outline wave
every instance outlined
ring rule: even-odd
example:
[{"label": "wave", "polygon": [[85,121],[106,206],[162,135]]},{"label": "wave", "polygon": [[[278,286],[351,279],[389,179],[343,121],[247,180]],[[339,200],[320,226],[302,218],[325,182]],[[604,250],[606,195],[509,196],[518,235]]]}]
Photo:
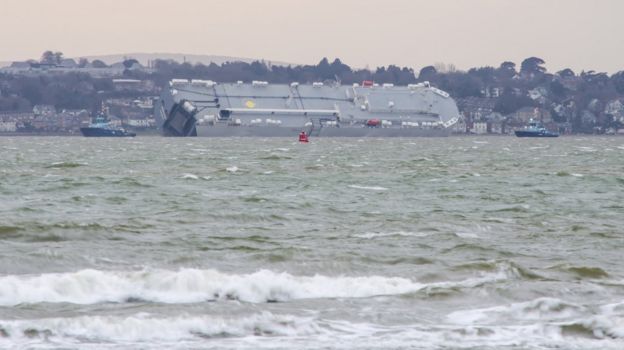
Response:
[{"label": "wave", "polygon": [[13,306],[21,304],[56,303],[93,304],[107,302],[117,302],[142,301],[174,304],[224,300],[238,300],[251,303],[278,302],[302,299],[329,298],[363,298],[387,295],[398,295],[414,293],[426,289],[455,288],[470,288],[515,277],[513,271],[502,269],[498,271],[483,273],[465,280],[429,283],[420,283],[406,278],[396,277],[369,276],[355,277],[341,276],[333,277],[320,275],[308,276],[295,276],[284,272],[280,273],[262,270],[249,274],[226,274],[216,270],[182,269],[177,271],[161,270],[120,271],[104,271],[87,269],[68,273],[53,273],[38,275],[12,275],[0,277],[0,306]]},{"label": "wave", "polygon": [[261,157],[258,159],[265,160],[289,160],[294,158],[287,156],[283,156],[275,154],[271,154],[271,155]]},{"label": "wave", "polygon": [[584,307],[555,298],[549,298],[545,297],[530,301],[503,306],[497,306],[488,308],[456,311],[446,316],[451,322],[459,324],[473,324],[476,322],[495,322],[498,320],[520,320],[524,321],[531,320],[549,320],[564,319],[584,314]]},{"label": "wave", "polygon": [[567,267],[559,267],[557,268],[571,273],[575,275],[580,278],[596,279],[605,278],[609,277],[609,274],[604,270],[598,267],[578,266],[569,266]]},{"label": "wave", "polygon": [[540,334],[548,335],[553,339],[562,339],[579,338],[599,340],[617,339],[620,345],[624,337],[624,319],[622,313],[617,313],[617,307],[622,304],[605,305],[597,308],[579,305],[559,299],[545,297],[530,301],[481,309],[455,311],[447,315],[447,320],[454,324],[463,325],[471,327],[483,327],[494,329],[499,327],[508,328],[521,328],[517,325],[531,324],[534,329],[526,336],[533,337]]},{"label": "wave", "polygon": [[0,347],[24,348],[44,345],[100,348],[107,345],[112,348],[142,348],[148,345],[155,348],[166,346],[172,348],[262,348],[289,349],[293,348],[310,349],[351,349],[355,348],[378,349],[398,349],[411,348],[440,349],[511,348],[620,349],[624,334],[621,324],[622,318],[616,319],[601,316],[567,322],[545,322],[483,325],[479,324],[459,325],[445,323],[437,324],[426,323],[418,324],[387,325],[351,322],[344,320],[329,320],[263,312],[258,314],[234,316],[199,315],[157,316],[144,312],[128,316],[88,316],[26,320],[0,320]]},{"label": "wave", "polygon": [[74,168],[88,165],[87,163],[69,162],[55,162],[43,168]]},{"label": "wave", "polygon": [[431,233],[412,232],[402,231],[396,231],[392,232],[368,232],[360,234],[353,234],[352,237],[368,239],[382,238],[395,236],[400,237],[398,236],[407,237],[425,237],[431,235]]},{"label": "wave", "polygon": [[19,232],[21,228],[14,226],[0,225],[0,238],[4,236],[11,236],[14,234]]},{"label": "wave", "polygon": [[378,186],[367,186],[353,185],[349,185],[348,187],[356,189],[370,190],[373,191],[385,191],[389,189],[384,187]]},{"label": "wave", "polygon": [[[82,235],[87,232],[103,232],[107,233],[114,232],[124,232],[137,233],[144,229],[151,228],[153,225],[142,223],[126,223],[109,225],[93,222],[80,222],[68,221],[52,223],[42,223],[35,220],[30,222],[24,222],[17,226],[0,226],[0,240],[5,239],[22,239],[26,241],[37,242],[75,240],[89,237]],[[71,234],[74,230],[76,234]]]},{"label": "wave", "polygon": [[241,317],[196,316],[156,317],[146,313],[142,313],[126,317],[114,316],[88,316],[65,318],[54,318],[33,320],[5,321],[0,320],[0,346],[3,339],[13,341],[31,341],[35,339],[45,340],[52,337],[103,342],[132,342],[179,341],[197,339],[242,337],[251,336],[305,336],[328,333],[323,329],[311,318],[277,315],[267,312]]}]

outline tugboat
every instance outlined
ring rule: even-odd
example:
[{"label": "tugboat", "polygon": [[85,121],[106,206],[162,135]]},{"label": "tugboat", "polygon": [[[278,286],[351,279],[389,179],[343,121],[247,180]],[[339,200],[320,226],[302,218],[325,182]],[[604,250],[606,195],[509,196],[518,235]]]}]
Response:
[{"label": "tugboat", "polygon": [[117,128],[113,126],[108,122],[104,116],[100,115],[95,118],[95,120],[87,127],[80,128],[81,133],[86,137],[132,137],[136,136],[136,133],[126,131],[122,128]]},{"label": "tugboat", "polygon": [[559,135],[558,133],[550,131],[543,127],[540,122],[531,119],[528,125],[524,129],[515,131],[515,135],[518,137],[558,137]]}]

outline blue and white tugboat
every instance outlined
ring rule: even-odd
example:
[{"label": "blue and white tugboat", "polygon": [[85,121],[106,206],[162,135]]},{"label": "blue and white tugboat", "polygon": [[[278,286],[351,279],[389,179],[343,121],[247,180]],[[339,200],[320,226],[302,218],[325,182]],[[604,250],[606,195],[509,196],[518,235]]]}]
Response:
[{"label": "blue and white tugboat", "polygon": [[81,133],[86,137],[132,137],[136,136],[136,133],[127,131],[122,128],[115,127],[108,122],[105,117],[100,115],[96,117],[94,121],[87,127],[80,128]]},{"label": "blue and white tugboat", "polygon": [[528,125],[524,129],[515,131],[515,135],[518,137],[558,137],[559,135],[558,133],[550,131],[543,127],[541,123],[532,119],[531,119]]}]

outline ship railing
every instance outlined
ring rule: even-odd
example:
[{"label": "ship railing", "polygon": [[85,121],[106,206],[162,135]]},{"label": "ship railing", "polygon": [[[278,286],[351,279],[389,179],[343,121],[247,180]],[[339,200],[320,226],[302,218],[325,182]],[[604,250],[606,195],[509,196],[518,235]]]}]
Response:
[{"label": "ship railing", "polygon": [[260,114],[267,115],[265,114],[302,115],[314,115],[325,116],[323,115],[338,116],[339,114],[339,110],[319,109],[260,109],[252,108],[254,109],[244,108],[226,108],[221,110],[227,111],[232,114]]}]

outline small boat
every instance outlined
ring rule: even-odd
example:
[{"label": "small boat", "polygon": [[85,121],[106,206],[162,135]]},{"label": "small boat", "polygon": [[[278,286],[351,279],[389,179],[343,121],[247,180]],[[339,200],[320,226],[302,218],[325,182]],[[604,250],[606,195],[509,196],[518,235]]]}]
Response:
[{"label": "small boat", "polygon": [[559,135],[558,133],[550,131],[543,127],[540,122],[531,119],[528,125],[524,129],[515,131],[515,135],[518,137],[558,137]]},{"label": "small boat", "polygon": [[126,131],[122,128],[118,128],[113,126],[103,116],[99,116],[87,127],[80,128],[81,133],[86,137],[132,137],[136,136],[136,133]]}]

